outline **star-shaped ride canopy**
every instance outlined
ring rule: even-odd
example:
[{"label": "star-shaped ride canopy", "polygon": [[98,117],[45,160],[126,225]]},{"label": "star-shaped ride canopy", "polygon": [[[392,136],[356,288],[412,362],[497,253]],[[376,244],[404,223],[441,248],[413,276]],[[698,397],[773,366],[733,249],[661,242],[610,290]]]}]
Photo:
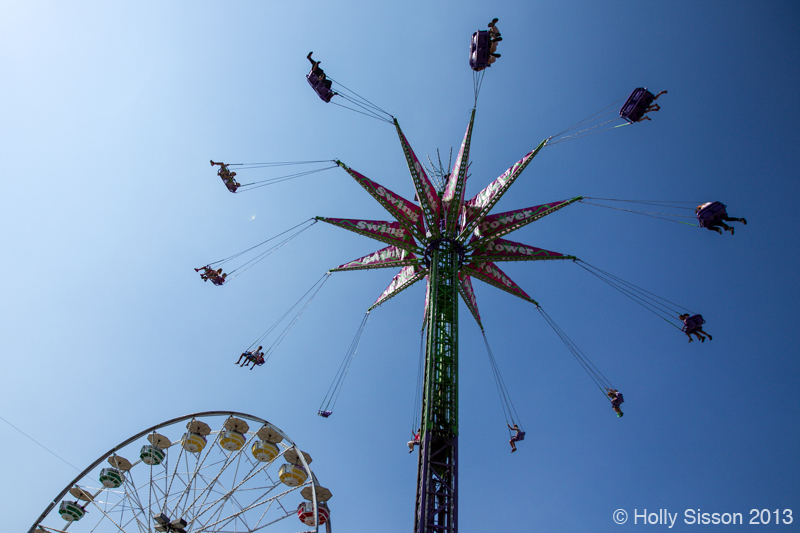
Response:
[{"label": "star-shaped ride canopy", "polygon": [[320,217],[316,219],[386,243],[387,247],[334,268],[330,272],[395,267],[401,267],[389,285],[369,309],[373,309],[420,280],[426,279],[430,266],[429,251],[444,239],[454,243],[459,250],[459,293],[479,325],[483,329],[472,284],[472,277],[539,306],[537,302],[496,265],[499,261],[531,261],[577,259],[575,257],[504,239],[506,235],[583,198],[578,197],[490,215],[492,209],[548,141],[544,140],[471,199],[464,201],[470,146],[475,113],[473,108],[467,130],[451,172],[446,177],[444,189],[437,191],[411,148],[396,119],[394,123],[408,164],[419,204],[408,200],[357,172],[340,161],[335,161],[388,211],[395,221],[384,221]]}]

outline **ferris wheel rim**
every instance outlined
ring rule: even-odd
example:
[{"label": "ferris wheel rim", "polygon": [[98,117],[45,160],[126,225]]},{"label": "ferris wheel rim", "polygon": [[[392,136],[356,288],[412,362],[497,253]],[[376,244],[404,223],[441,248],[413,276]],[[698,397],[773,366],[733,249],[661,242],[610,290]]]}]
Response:
[{"label": "ferris wheel rim", "polygon": [[[310,474],[306,483],[292,488],[289,492],[296,490],[305,485],[311,486],[312,501],[315,509],[318,505],[317,496],[317,480],[310,468],[304,454],[297,447],[295,442],[281,429],[266,419],[250,414],[237,411],[217,410],[213,411],[205,411],[183,415],[173,418],[150,427],[126,439],[99,457],[67,484],[63,490],[51,501],[29,529],[27,533],[34,533],[36,529],[41,527],[41,523],[62,500],[72,487],[77,486],[78,481],[84,478],[96,468],[105,460],[112,456],[117,451],[131,444],[135,441],[164,427],[174,425],[186,420],[202,417],[220,416],[237,417],[264,425],[268,425],[280,435],[289,445],[285,451],[292,449],[298,450],[297,456],[305,470]],[[312,529],[316,533],[319,529],[319,523]],[[48,526],[43,527],[53,529]]]}]

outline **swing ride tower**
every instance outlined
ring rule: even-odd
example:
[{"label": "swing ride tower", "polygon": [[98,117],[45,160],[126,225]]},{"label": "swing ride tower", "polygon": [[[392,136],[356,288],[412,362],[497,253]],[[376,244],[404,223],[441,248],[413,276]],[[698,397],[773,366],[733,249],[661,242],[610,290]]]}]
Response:
[{"label": "swing ride tower", "polygon": [[416,496],[415,533],[434,531],[456,532],[457,527],[458,435],[458,272],[464,257],[463,247],[458,241],[446,238],[432,240],[425,250],[425,262],[429,272],[429,291],[426,318],[426,341],[420,435],[420,447]]},{"label": "swing ride tower", "polygon": [[[471,280],[475,278],[538,306],[530,297],[495,264],[500,261],[568,260],[576,257],[506,240],[502,237],[581,199],[577,197],[502,213],[490,214],[491,210],[547,142],[543,141],[471,199],[465,201],[464,194],[475,113],[473,108],[463,141],[451,170],[432,169],[438,183],[435,187],[411,148],[397,121],[393,119],[415,188],[416,201],[412,202],[364,176],[340,161],[336,162],[391,214],[394,222],[320,217],[316,219],[382,242],[390,246],[334,268],[329,272],[395,267],[402,268],[366,314],[418,281],[426,280],[424,370],[420,418],[419,450],[414,526],[414,533],[456,533],[458,508],[458,309],[460,295],[479,327],[483,329]],[[346,358],[353,356],[366,320],[366,316]],[[320,411],[329,414],[330,398]],[[335,383],[341,383],[343,377],[337,377]],[[335,389],[329,398],[337,397]]]}]

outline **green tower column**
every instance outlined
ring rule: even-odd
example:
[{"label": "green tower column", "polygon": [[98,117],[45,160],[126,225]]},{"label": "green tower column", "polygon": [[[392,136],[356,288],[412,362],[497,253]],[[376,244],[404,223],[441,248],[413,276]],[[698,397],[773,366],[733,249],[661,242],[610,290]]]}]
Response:
[{"label": "green tower column", "polygon": [[427,316],[426,358],[421,418],[420,450],[415,523],[415,533],[450,532],[455,533],[457,529],[458,387],[458,272],[463,255],[461,244],[452,239],[438,239],[430,243],[426,251],[426,259],[429,263],[429,312]]}]

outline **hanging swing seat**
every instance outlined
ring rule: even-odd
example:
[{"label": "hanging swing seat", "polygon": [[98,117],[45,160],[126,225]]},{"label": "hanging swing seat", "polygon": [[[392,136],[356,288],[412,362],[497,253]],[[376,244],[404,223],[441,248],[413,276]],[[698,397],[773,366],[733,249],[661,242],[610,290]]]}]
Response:
[{"label": "hanging swing seat", "polygon": [[227,178],[221,175],[221,177],[226,187],[230,192],[235,193],[240,186],[240,184],[233,178],[229,177]]},{"label": "hanging swing seat", "polygon": [[328,418],[332,413],[332,411],[324,410],[319,410],[317,414],[322,417],[324,418]]},{"label": "hanging swing seat", "polygon": [[645,88],[636,88],[628,98],[620,110],[620,116],[630,123],[635,123],[642,119],[647,109],[653,101],[655,96]]},{"label": "hanging swing seat", "polygon": [[688,334],[693,332],[701,327],[706,322],[700,314],[696,314],[684,319],[684,327],[681,329]]},{"label": "hanging swing seat", "polygon": [[612,407],[619,407],[623,402],[624,404],[624,398],[622,393],[617,392],[616,396],[615,397],[611,399],[611,403]]},{"label": "hanging swing seat", "polygon": [[323,76],[318,76],[313,70],[307,74],[306,78],[309,84],[324,102],[329,103],[334,95],[336,94],[331,88],[332,82]]},{"label": "hanging swing seat", "polygon": [[518,442],[524,440],[526,434],[527,433],[523,431],[519,431],[519,432],[511,437],[511,442]]},{"label": "hanging swing seat", "polygon": [[474,33],[471,39],[469,64],[471,68],[477,72],[485,69],[488,65],[488,61],[490,53],[490,32],[486,30],[479,30]]},{"label": "hanging swing seat", "polygon": [[711,203],[704,204],[701,209],[697,213],[697,217],[700,227],[711,229],[716,224],[722,220],[722,218],[727,216],[726,205],[719,202],[709,202]]},{"label": "hanging swing seat", "polygon": [[244,355],[248,361],[253,363],[253,367],[251,367],[251,371],[255,366],[260,366],[264,364],[265,360],[263,355],[256,355],[251,352],[246,352],[241,355]]},{"label": "hanging swing seat", "polygon": [[217,174],[222,180],[226,187],[230,192],[235,193],[240,186],[240,184],[236,181],[235,177],[236,173],[229,170],[226,165],[218,170]]}]

